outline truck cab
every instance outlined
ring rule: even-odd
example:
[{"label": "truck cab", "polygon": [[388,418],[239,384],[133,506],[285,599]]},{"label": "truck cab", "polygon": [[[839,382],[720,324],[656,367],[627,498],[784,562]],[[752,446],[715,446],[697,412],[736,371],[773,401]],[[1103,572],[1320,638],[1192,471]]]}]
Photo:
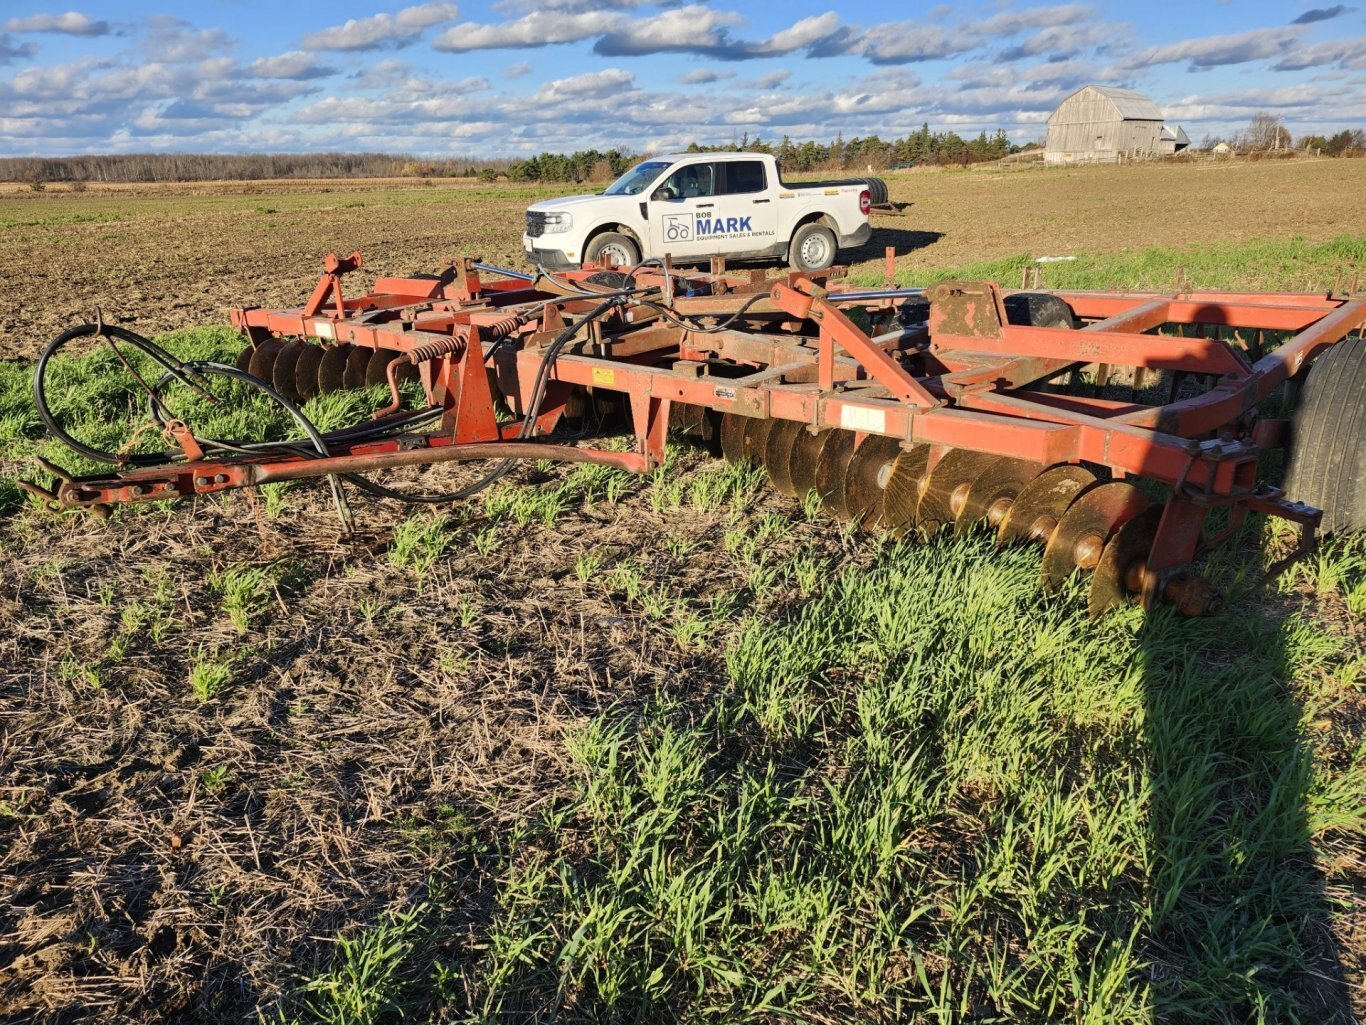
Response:
[{"label": "truck cab", "polygon": [[633,167],[600,194],[567,197],[539,202],[528,208],[523,243],[527,260],[552,271],[607,260],[628,268],[646,259],[668,256],[678,263],[701,263],[716,255],[733,260],[785,259],[796,269],[815,272],[834,264],[839,248],[863,244],[870,237],[868,184],[861,180],[784,183],[772,155],[757,153],[693,153],[652,158]]}]

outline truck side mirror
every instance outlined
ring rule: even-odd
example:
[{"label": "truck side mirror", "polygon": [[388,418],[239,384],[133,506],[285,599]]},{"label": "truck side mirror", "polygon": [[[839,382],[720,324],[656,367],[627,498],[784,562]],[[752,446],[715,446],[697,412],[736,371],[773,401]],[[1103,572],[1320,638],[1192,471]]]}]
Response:
[{"label": "truck side mirror", "polygon": [[655,201],[666,201],[675,198],[672,190],[667,187],[660,187],[651,195],[651,199]]}]

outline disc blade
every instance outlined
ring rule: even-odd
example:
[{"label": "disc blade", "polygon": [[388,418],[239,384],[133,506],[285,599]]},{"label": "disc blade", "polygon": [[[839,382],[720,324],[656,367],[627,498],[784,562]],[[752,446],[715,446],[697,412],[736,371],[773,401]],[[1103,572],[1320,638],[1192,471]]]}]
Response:
[{"label": "disc blade", "polygon": [[770,418],[757,419],[751,418],[746,422],[742,448],[744,459],[753,465],[762,466],[769,434],[778,422]]},{"label": "disc blade", "polygon": [[328,349],[321,360],[318,373],[319,391],[325,395],[345,388],[345,371],[354,347],[347,342]]},{"label": "disc blade", "polygon": [[931,445],[917,444],[910,449],[902,451],[895,460],[883,495],[884,517],[889,530],[894,536],[903,537],[914,532],[918,519],[918,509],[926,481]]},{"label": "disc blade", "polygon": [[366,381],[366,373],[374,350],[363,346],[353,346],[348,355],[343,375],[343,387],[347,389],[359,389],[365,387]]},{"label": "disc blade", "polygon": [[817,464],[815,486],[826,512],[840,520],[848,520],[850,516],[845,489],[849,465],[855,450],[855,435],[849,431],[836,429],[829,432],[831,436],[822,448]]},{"label": "disc blade", "polygon": [[243,372],[249,372],[249,367],[251,359],[255,351],[255,346],[248,346],[240,352],[236,358],[235,363],[236,368]]},{"label": "disc blade", "polygon": [[273,379],[273,371],[275,360],[280,352],[284,347],[284,343],[280,339],[270,338],[257,345],[250,358],[247,370],[251,375],[267,383],[271,383]]},{"label": "disc blade", "polygon": [[776,490],[787,497],[796,497],[797,493],[793,485],[789,469],[792,452],[800,434],[805,432],[805,425],[798,421],[779,420],[769,433],[764,452],[764,461],[770,481]]},{"label": "disc blade", "polygon": [[1148,501],[1136,487],[1123,481],[1095,482],[1077,496],[1058,522],[1045,550],[1042,569],[1042,582],[1046,593],[1054,593],[1076,569],[1093,570],[1101,558],[1104,546],[1121,526],[1148,507]]},{"label": "disc blade", "polygon": [[1044,471],[1041,464],[1011,457],[1000,457],[986,467],[971,484],[955,525],[956,533],[961,536],[985,522],[993,528],[997,527],[1011,504],[1026,485]]},{"label": "disc blade", "polygon": [[815,487],[817,468],[822,452],[834,433],[829,430],[814,432],[804,428],[798,435],[789,459],[788,470],[794,494],[797,498],[802,499]]},{"label": "disc blade", "polygon": [[744,461],[743,443],[746,424],[749,418],[726,412],[721,418],[720,437],[722,453],[727,462],[736,463]]},{"label": "disc blade", "polygon": [[685,434],[693,434],[699,430],[702,421],[703,407],[675,401],[670,404],[669,427]]},{"label": "disc blade", "polygon": [[715,455],[719,455],[721,451],[721,437],[722,417],[719,412],[708,407],[701,407],[701,416],[698,426],[697,434],[705,446]]},{"label": "disc blade", "polygon": [[1001,522],[997,535],[997,544],[1004,544],[1027,540],[1046,541],[1069,505],[1083,487],[1096,481],[1095,475],[1083,467],[1069,464],[1062,464],[1050,468],[1025,485],[1012,503]]},{"label": "disc blade", "polygon": [[1162,506],[1154,506],[1127,521],[1111,537],[1092,576],[1088,592],[1088,611],[1092,619],[1099,618],[1123,603],[1131,592],[1129,585],[1132,571],[1137,571],[1137,578],[1141,585],[1144,567],[1154,542],[1163,511]]},{"label": "disc blade", "polygon": [[292,401],[301,401],[295,387],[295,378],[298,358],[307,346],[303,343],[295,341],[286,344],[277,355],[272,372],[272,384],[274,389]]},{"label": "disc blade", "polygon": [[365,382],[367,387],[378,385],[387,385],[387,372],[390,364],[401,356],[398,351],[387,349],[377,349],[372,354],[367,364]]},{"label": "disc blade", "polygon": [[319,345],[307,344],[303,348],[298,357],[295,368],[295,390],[305,402],[319,393],[319,384],[318,373],[325,351]]},{"label": "disc blade", "polygon": [[883,503],[884,490],[894,463],[901,450],[897,439],[870,434],[855,450],[846,474],[845,501],[851,519],[859,520],[862,529],[871,530],[885,525]]},{"label": "disc blade", "polygon": [[968,491],[973,483],[998,457],[992,454],[956,448],[949,450],[931,470],[919,504],[917,528],[924,537],[932,537],[945,527],[955,523],[964,506]]}]

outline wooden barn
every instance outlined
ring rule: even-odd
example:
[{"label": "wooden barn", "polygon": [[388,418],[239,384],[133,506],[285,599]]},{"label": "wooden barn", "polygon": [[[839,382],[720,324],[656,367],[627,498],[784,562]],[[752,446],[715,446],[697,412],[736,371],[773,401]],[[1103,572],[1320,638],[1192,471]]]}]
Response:
[{"label": "wooden barn", "polygon": [[1065,99],[1049,117],[1044,157],[1046,163],[1111,162],[1152,158],[1163,153],[1162,141],[1163,115],[1150,99],[1133,90],[1094,86],[1086,86]]}]

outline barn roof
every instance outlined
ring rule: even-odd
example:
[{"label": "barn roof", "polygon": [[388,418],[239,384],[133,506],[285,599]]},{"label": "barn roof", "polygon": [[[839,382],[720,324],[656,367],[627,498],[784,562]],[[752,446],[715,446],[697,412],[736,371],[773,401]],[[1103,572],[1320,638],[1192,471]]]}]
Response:
[{"label": "barn roof", "polygon": [[1163,116],[1151,99],[1134,90],[1110,87],[1091,86],[1095,91],[1105,96],[1113,102],[1117,109],[1121,118],[1127,120],[1163,120]]},{"label": "barn roof", "polygon": [[1161,131],[1161,139],[1168,141],[1173,141],[1179,144],[1190,144],[1190,140],[1187,134],[1181,126],[1176,126],[1164,125]]},{"label": "barn roof", "polygon": [[1049,118],[1050,123],[1066,109],[1071,101],[1082,94],[1090,91],[1107,99],[1113,105],[1119,120],[1152,121],[1163,121],[1163,116],[1154,103],[1147,97],[1133,90],[1120,88],[1089,85],[1066,97]]}]

